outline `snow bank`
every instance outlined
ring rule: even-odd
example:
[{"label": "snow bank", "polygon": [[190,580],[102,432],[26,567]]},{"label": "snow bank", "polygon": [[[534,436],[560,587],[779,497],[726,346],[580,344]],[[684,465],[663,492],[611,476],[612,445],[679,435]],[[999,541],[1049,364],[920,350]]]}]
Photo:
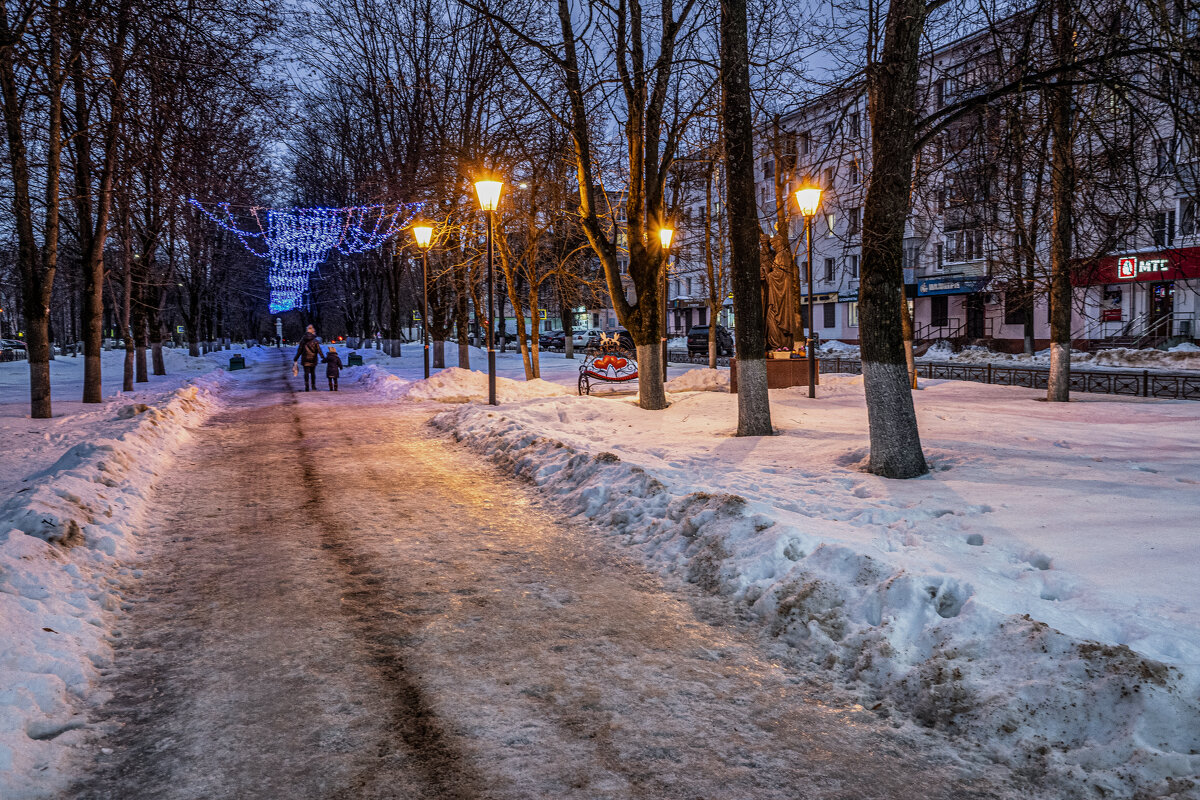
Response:
[{"label": "snow bank", "polygon": [[[1145,369],[1169,371],[1186,370],[1200,370],[1200,347],[1190,343],[1183,343],[1167,350],[1114,348],[1095,352],[1072,351],[1072,365],[1079,368],[1122,369]],[[980,346],[967,346],[955,351],[947,340],[939,340],[932,343],[924,353],[916,358],[919,364],[932,361],[977,364],[1018,364],[1049,365],[1050,352],[1047,348],[1032,355],[996,352]],[[858,357],[859,347],[835,341],[822,343],[821,351],[835,357]]]},{"label": "snow bank", "polygon": [[[1158,617],[1161,611],[1118,563],[1102,564],[1134,610],[1123,611],[1101,591],[1058,569],[1045,551],[1004,544],[994,522],[972,529],[972,521],[1002,517],[1010,503],[918,502],[915,492],[934,490],[928,483],[849,479],[866,450],[842,452],[839,472],[812,466],[822,434],[802,431],[806,454],[794,472],[776,460],[748,463],[788,452],[770,450],[773,441],[743,442],[714,434],[709,403],[732,398],[694,394],[672,406],[679,419],[652,416],[628,404],[599,400],[547,400],[495,412],[469,406],[438,414],[433,424],[549,492],[572,514],[582,515],[611,530],[665,575],[675,575],[735,601],[757,617],[770,635],[791,646],[793,656],[835,677],[871,710],[947,731],[1045,787],[1061,787],[1063,797],[1200,797],[1200,678],[1195,630],[1167,617],[1146,621],[1150,631],[1138,630],[1137,614]],[[862,395],[861,378],[823,385],[823,405]],[[1128,537],[1128,531],[1093,530],[1077,517],[1099,554],[1113,549],[1105,537]],[[1028,528],[1058,521],[1029,506],[1011,510]],[[1026,474],[1014,488],[991,484],[1004,501],[1032,494]],[[979,431],[962,409],[936,411],[954,417],[964,434],[978,439]],[[620,438],[584,432],[627,429],[641,426],[629,453]],[[772,412],[787,424],[802,425],[812,411],[790,416],[774,396]],[[966,456],[932,451],[939,469],[948,469]],[[844,442],[846,432],[826,430],[823,439]],[[986,471],[959,480],[986,484]],[[711,490],[740,483],[745,491]],[[934,394],[956,389],[931,383]],[[1096,639],[1069,630],[1097,630]],[[1189,609],[1180,606],[1176,619],[1188,619]],[[1060,437],[1048,451],[1070,446]],[[1147,414],[1143,424],[1166,423]],[[1031,447],[1030,458],[1050,460]],[[1055,423],[1061,437],[1071,428]]]},{"label": "snow bank", "polygon": [[730,388],[730,374],[728,370],[712,369],[705,368],[690,370],[667,382],[664,387],[667,392],[703,391],[711,391],[728,392]]},{"label": "snow bank", "polygon": [[[457,368],[448,368],[431,375],[428,379],[406,381],[375,365],[347,369],[344,374],[347,380],[357,382],[392,399],[415,401],[436,401],[446,403],[486,402],[488,395],[488,375],[482,372]],[[498,401],[507,403],[544,397],[572,395],[576,393],[561,385],[542,380],[523,381],[497,377],[496,388]]]},{"label": "snow bank", "polygon": [[160,405],[131,404],[119,407],[118,414],[140,419],[135,427],[110,439],[100,438],[75,445],[0,507],[0,702],[0,796],[8,800],[46,794],[46,784],[69,745],[77,742],[85,722],[84,707],[104,701],[93,685],[99,668],[109,661],[111,614],[119,609],[122,562],[131,555],[149,487],[193,425],[203,420],[217,404],[214,394],[229,378],[220,371],[193,380]]}]

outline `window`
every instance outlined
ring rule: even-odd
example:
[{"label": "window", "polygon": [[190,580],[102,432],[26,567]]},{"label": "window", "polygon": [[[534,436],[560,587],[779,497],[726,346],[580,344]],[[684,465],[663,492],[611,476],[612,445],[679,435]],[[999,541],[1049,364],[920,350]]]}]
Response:
[{"label": "window", "polygon": [[859,172],[859,165],[857,159],[852,159],[849,163],[848,169],[849,175],[849,183],[852,185],[858,185],[860,181]]},{"label": "window", "polygon": [[829,190],[833,189],[835,170],[833,167],[827,167],[824,171],[824,185],[825,189]]},{"label": "window", "polygon": [[940,242],[936,244],[936,271],[944,271],[944,244]]},{"label": "window", "polygon": [[847,327],[859,327],[858,314],[858,301],[848,302],[846,308]]},{"label": "window", "polygon": [[1174,163],[1173,146],[1171,142],[1167,141],[1160,141],[1155,144],[1156,163],[1156,167],[1159,174],[1170,174],[1174,169]]},{"label": "window", "polygon": [[697,320],[697,325],[702,326],[707,325],[706,316],[707,308],[701,306],[697,311],[698,315]]},{"label": "window", "polygon": [[857,138],[861,136],[861,118],[859,112],[853,112],[849,114],[848,120],[850,131],[850,135]]},{"label": "window", "polygon": [[830,282],[834,280],[835,264],[835,258],[824,258],[824,270],[823,281]]},{"label": "window", "polygon": [[1196,203],[1194,199],[1184,199],[1181,204],[1181,219],[1179,232],[1181,236],[1195,236],[1198,232],[1197,224]]},{"label": "window", "polygon": [[947,327],[949,323],[948,314],[948,296],[944,295],[939,295],[930,297],[930,325],[933,327]]},{"label": "window", "polygon": [[1005,293],[1004,300],[1004,325],[1024,325],[1026,320],[1026,308],[1018,293],[1009,291]]},{"label": "window", "polygon": [[831,121],[826,123],[824,127],[825,138],[827,142],[832,142],[836,129],[835,123]]},{"label": "window", "polygon": [[593,317],[592,328],[600,328],[600,313],[593,313]]},{"label": "window", "polygon": [[910,243],[904,245],[902,253],[902,269],[916,269],[919,265],[921,249],[920,245],[916,243]]},{"label": "window", "polygon": [[686,288],[687,296],[691,297],[693,289],[693,279],[690,277],[686,277]]},{"label": "window", "polygon": [[984,231],[980,229],[969,229],[951,232],[947,234],[947,240],[949,247],[949,252],[946,259],[953,262],[961,262],[977,260],[985,258],[984,241]]},{"label": "window", "polygon": [[859,269],[860,255],[851,255],[847,257],[847,268],[850,278],[855,279],[859,278]]},{"label": "window", "polygon": [[1175,214],[1174,210],[1155,213],[1153,220],[1153,236],[1155,247],[1169,247],[1173,245],[1174,240]]},{"label": "window", "polygon": [[833,302],[822,303],[824,317],[823,322],[823,327],[828,329],[836,327],[836,309],[837,303]]},{"label": "window", "polygon": [[939,188],[936,193],[936,203],[937,213],[942,214],[945,210],[947,196],[947,192],[945,188]]},{"label": "window", "polygon": [[860,232],[861,209],[858,207],[852,207],[848,213],[848,230],[847,232],[849,236],[857,236]]},{"label": "window", "polygon": [[799,134],[797,141],[798,154],[803,157],[809,156],[811,151],[811,132],[807,131]]},{"label": "window", "polygon": [[763,172],[763,180],[770,180],[774,178],[774,160],[767,160],[763,162],[762,172]]},{"label": "window", "polygon": [[836,215],[832,213],[828,213],[826,216],[826,220],[828,231],[827,235],[832,238],[835,234]]}]

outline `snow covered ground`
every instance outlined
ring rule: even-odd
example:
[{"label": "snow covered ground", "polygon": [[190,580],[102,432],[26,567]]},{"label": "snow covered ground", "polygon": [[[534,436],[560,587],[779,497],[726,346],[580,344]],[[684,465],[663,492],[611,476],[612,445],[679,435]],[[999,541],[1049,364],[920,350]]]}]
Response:
[{"label": "snow covered ground", "polygon": [[[817,402],[800,389],[772,391],[772,414],[780,435],[766,439],[735,438],[736,402],[716,370],[680,375],[674,371],[670,409],[642,412],[629,390],[599,397],[565,396],[537,385],[496,409],[470,402],[439,415],[437,425],[538,484],[570,511],[597,520],[662,571],[729,597],[758,619],[785,657],[805,664],[861,697],[863,706],[958,734],[997,760],[1016,766],[1079,795],[1200,797],[1200,535],[1199,403],[1078,394],[1071,404],[1047,405],[1036,390],[928,380],[915,398],[931,474],[915,481],[885,481],[862,471],[868,448],[861,377],[823,375]],[[357,375],[397,374],[388,391],[414,399],[479,400],[481,376],[445,375],[428,384],[419,381],[419,360],[380,359]],[[549,354],[542,376],[572,387],[577,363]],[[501,373],[520,378],[519,360],[501,356]]]},{"label": "snow covered ground", "polygon": [[[526,383],[518,354],[499,355],[501,407],[486,407],[485,354],[472,349],[474,373],[451,369],[421,382],[420,349],[409,346],[403,359],[360,350],[368,366],[348,369],[342,378],[403,402],[438,400],[455,404],[437,422],[461,440],[538,484],[564,508],[597,521],[663,574],[726,596],[759,624],[781,658],[856,695],[867,710],[949,731],[987,755],[1062,789],[1062,796],[1200,797],[1200,583],[1200,490],[1200,403],[1079,394],[1071,404],[1047,405],[1030,389],[928,380],[915,398],[932,474],[914,481],[887,481],[862,472],[867,444],[861,377],[823,375],[817,402],[796,389],[771,392],[776,437],[753,440],[735,438],[736,398],[728,394],[728,372],[671,365],[668,411],[642,412],[632,386],[600,387],[598,397],[575,396],[579,360],[543,353],[542,381]],[[122,562],[134,550],[145,489],[168,467],[171,450],[218,404],[220,388],[245,373],[212,372],[231,352],[198,359],[169,355],[171,376],[95,407],[77,404],[82,361],[55,361],[56,419],[28,420],[25,364],[0,364],[0,797],[16,796],[81,733],[81,708],[101,701],[91,683],[109,657],[109,630],[119,603]],[[106,374],[119,376],[120,353],[106,355]]]},{"label": "snow covered ground", "polygon": [[0,798],[18,797],[35,786],[40,774],[55,767],[84,724],[83,708],[104,701],[94,689],[97,673],[109,660],[112,623],[120,603],[119,587],[128,570],[121,566],[136,550],[141,512],[151,484],[165,474],[173,451],[219,402],[219,391],[233,378],[215,366],[227,363],[228,351],[196,359],[170,350],[166,355],[168,376],[154,377],[129,395],[119,391],[123,352],[104,353],[105,402],[93,405],[80,404],[83,359],[60,358],[51,363],[54,416],[50,421],[28,419],[28,368],[26,362],[0,363],[0,565]]}]

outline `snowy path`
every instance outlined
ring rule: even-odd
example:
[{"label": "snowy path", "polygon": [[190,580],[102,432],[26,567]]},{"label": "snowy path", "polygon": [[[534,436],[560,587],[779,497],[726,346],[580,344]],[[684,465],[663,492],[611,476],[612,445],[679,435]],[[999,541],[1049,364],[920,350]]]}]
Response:
[{"label": "snowy path", "polygon": [[95,766],[67,797],[105,798],[736,798],[926,798],[1001,798],[997,771],[957,764],[938,740],[895,731],[867,711],[820,706],[726,617],[721,602],[668,589],[590,528],[562,522],[525,487],[428,428],[429,409],[391,404],[351,386],[338,393],[293,393],[281,365],[264,364],[236,391],[227,409],[200,431],[153,502],[145,563],[109,684],[114,696],[103,712]]}]

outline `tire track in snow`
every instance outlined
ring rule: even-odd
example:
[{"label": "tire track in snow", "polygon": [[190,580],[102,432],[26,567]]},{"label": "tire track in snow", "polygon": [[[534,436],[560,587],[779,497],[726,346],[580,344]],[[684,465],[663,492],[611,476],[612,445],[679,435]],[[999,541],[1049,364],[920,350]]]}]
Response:
[{"label": "tire track in snow", "polygon": [[[353,539],[332,511],[322,481],[314,466],[319,454],[309,446],[295,394],[292,389],[293,421],[296,437],[306,455],[301,464],[307,509],[319,520],[322,551],[331,557],[342,580],[342,609],[388,692],[392,734],[413,754],[430,791],[421,797],[469,800],[480,795],[481,780],[445,732],[427,700],[418,679],[407,665],[400,644],[412,633],[412,625],[405,625],[401,614],[385,611],[403,605],[403,590],[392,580],[386,583],[380,576],[383,571],[365,554],[354,547]],[[356,798],[380,777],[374,764],[365,767],[341,796]],[[385,752],[392,742],[380,742],[380,753]]]}]

